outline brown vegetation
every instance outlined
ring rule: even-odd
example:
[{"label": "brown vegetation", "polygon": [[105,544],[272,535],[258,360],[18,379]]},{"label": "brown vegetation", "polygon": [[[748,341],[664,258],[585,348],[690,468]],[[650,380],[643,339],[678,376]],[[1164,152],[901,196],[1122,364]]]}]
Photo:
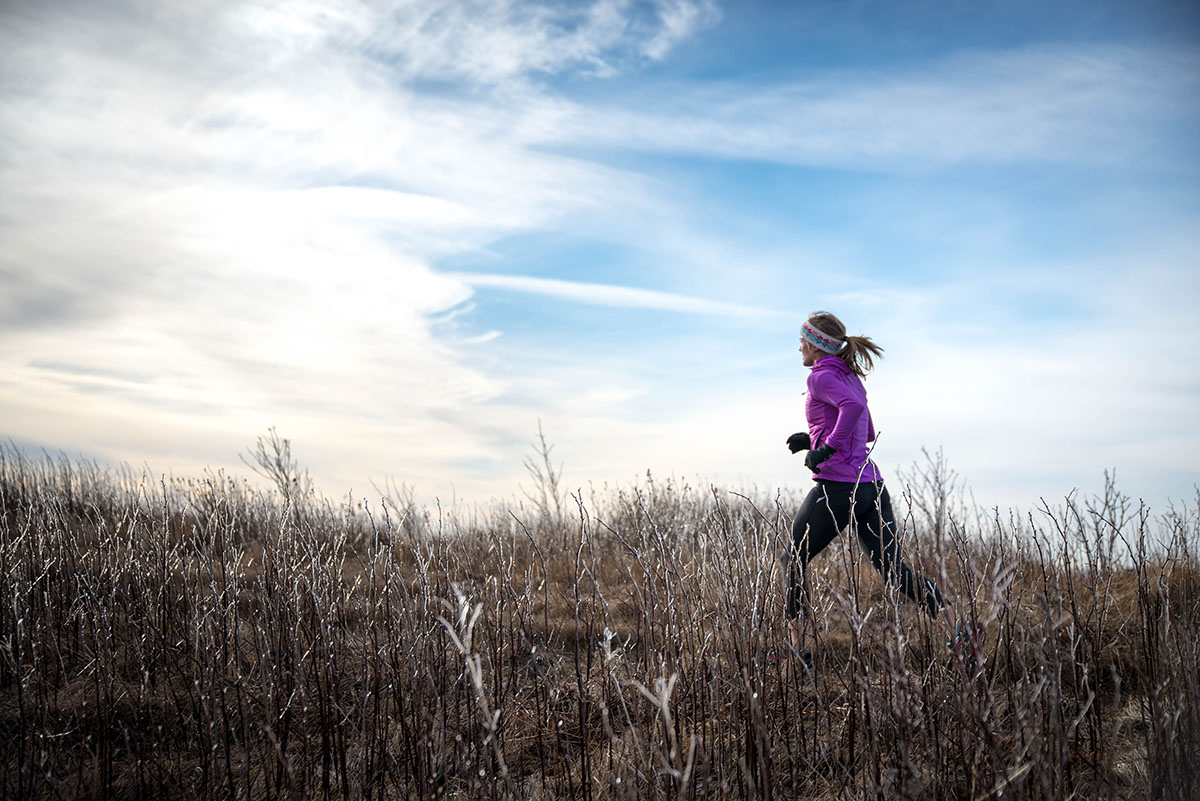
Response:
[{"label": "brown vegetation", "polygon": [[158,482],[67,460],[29,460],[0,449],[0,794],[7,798],[829,798],[1194,798],[1200,795],[1200,606],[1196,508],[1152,518],[1117,493],[1020,518],[969,510],[955,500],[952,479],[938,459],[891,485],[911,511],[901,524],[905,559],[940,583],[987,631],[976,667],[951,656],[944,632],[884,586],[846,536],[817,560],[815,669],[775,657],[787,648],[776,560],[799,497],[695,489],[672,481],[560,497],[556,491],[530,494],[534,504],[454,512],[420,508],[395,491],[382,506],[322,502],[307,488],[286,453],[269,472],[280,488],[268,493],[220,475]]}]

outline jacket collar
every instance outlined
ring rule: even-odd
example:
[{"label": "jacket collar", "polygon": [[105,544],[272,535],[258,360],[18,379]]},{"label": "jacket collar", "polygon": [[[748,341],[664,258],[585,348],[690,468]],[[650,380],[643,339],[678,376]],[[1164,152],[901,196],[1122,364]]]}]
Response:
[{"label": "jacket collar", "polygon": [[813,366],[810,370],[817,371],[832,370],[844,374],[849,374],[851,371],[840,357],[831,354],[822,356]]}]

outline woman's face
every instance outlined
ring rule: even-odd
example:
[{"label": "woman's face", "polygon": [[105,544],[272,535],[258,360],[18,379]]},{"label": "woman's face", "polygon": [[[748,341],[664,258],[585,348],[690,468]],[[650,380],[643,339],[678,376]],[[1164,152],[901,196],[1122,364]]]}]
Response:
[{"label": "woman's face", "polygon": [[800,350],[804,366],[809,367],[814,366],[816,362],[821,355],[817,348],[807,341],[802,339]]}]

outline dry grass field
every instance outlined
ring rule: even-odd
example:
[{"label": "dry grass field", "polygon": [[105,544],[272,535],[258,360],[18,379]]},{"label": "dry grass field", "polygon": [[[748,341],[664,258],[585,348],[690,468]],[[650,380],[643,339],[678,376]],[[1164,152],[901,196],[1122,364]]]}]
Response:
[{"label": "dry grass field", "polygon": [[787,496],[695,486],[648,477],[638,485],[561,494],[549,463],[529,502],[466,510],[416,507],[398,490],[381,503],[330,503],[313,492],[277,441],[260,442],[258,465],[278,481],[271,492],[218,474],[164,481],[62,459],[33,460],[0,449],[0,791],[6,799],[571,799],[680,798],[943,799],[1200,798],[1200,510],[1195,506],[1152,516],[1110,487],[1103,498],[1069,499],[1023,517],[971,509],[959,500],[952,477],[938,458],[888,482],[901,510],[903,555],[985,628],[985,645],[974,667],[952,656],[944,632],[886,587],[847,535],[816,560],[814,665],[774,658],[786,644],[777,559],[804,487]]}]

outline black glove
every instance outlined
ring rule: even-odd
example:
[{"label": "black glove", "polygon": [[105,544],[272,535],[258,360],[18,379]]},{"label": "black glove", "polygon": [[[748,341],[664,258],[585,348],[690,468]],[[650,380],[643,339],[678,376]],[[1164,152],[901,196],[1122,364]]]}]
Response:
[{"label": "black glove", "polygon": [[787,444],[791,453],[794,454],[802,450],[808,450],[811,446],[810,437],[807,432],[802,432],[791,435],[787,440]]},{"label": "black glove", "polygon": [[819,465],[828,460],[837,451],[827,443],[813,450],[811,450],[805,460],[805,465],[815,473],[819,473]]}]

